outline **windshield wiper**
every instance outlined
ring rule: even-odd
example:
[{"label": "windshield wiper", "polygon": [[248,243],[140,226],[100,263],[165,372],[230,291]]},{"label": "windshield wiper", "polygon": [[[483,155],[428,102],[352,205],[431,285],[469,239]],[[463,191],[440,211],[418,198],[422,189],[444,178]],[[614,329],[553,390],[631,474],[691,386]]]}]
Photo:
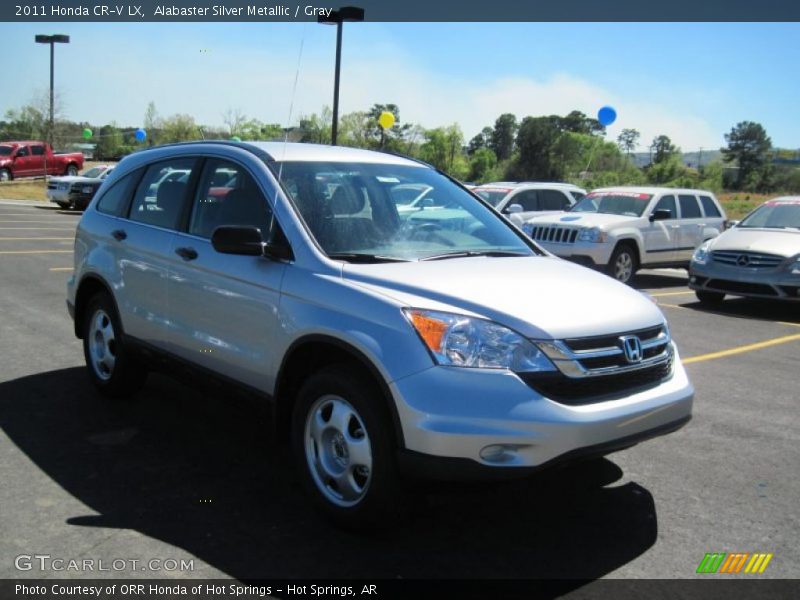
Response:
[{"label": "windshield wiper", "polygon": [[452,258],[475,257],[519,257],[532,256],[532,254],[508,251],[460,251],[456,252],[446,253],[428,256],[420,259],[420,261],[442,260]]},{"label": "windshield wiper", "polygon": [[363,253],[332,253],[327,255],[328,257],[335,260],[342,260],[353,263],[373,263],[396,262],[411,262],[407,259],[396,257]]}]

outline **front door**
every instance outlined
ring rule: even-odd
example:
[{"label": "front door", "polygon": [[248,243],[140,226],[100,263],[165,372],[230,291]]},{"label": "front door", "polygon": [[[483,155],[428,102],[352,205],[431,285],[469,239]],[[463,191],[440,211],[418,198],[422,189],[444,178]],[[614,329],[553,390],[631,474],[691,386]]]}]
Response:
[{"label": "front door", "polygon": [[676,199],[674,195],[665,195],[658,200],[653,209],[653,214],[658,210],[670,210],[670,218],[651,221],[643,233],[645,243],[646,263],[668,263],[676,260],[676,251],[680,232],[679,225]]}]

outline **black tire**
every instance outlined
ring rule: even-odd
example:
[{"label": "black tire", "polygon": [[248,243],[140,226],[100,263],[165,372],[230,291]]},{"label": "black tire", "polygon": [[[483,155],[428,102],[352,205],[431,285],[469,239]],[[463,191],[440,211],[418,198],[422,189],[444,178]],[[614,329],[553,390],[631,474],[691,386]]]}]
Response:
[{"label": "black tire", "polygon": [[129,398],[137,393],[146,381],[147,371],[125,347],[122,341],[122,330],[119,317],[111,297],[106,293],[98,293],[90,299],[82,318],[83,349],[88,373],[93,384],[102,395],[116,399]]},{"label": "black tire", "polygon": [[76,165],[74,164],[69,164],[66,168],[64,175],[69,176],[76,176],[78,173],[78,169]]},{"label": "black tire", "polygon": [[[395,442],[387,407],[377,387],[359,371],[345,364],[324,367],[308,378],[298,393],[293,409],[291,427],[294,461],[303,486],[317,507],[339,526],[353,530],[382,529],[395,525],[400,514],[401,500],[399,478],[395,461]],[[346,437],[336,436],[340,430],[335,427],[333,411],[339,408],[330,408],[328,421],[324,420],[328,404],[342,407],[341,400],[355,413],[338,422],[345,423]],[[366,443],[371,452],[371,464],[366,477],[352,442]],[[326,441],[319,446],[310,430],[313,415],[319,415],[322,434],[318,436]],[[333,478],[332,471],[344,480],[351,482],[349,492],[356,491],[356,496],[348,498]],[[349,413],[337,412],[341,416]],[[357,493],[361,485],[361,496]]]},{"label": "black tire", "polygon": [[697,298],[701,303],[708,304],[717,304],[721,303],[724,299],[725,293],[703,290],[696,290],[695,293]]},{"label": "black tire", "polygon": [[61,209],[68,210],[70,207],[69,203],[61,202],[57,202],[57,204]]},{"label": "black tire", "polygon": [[0,182],[11,181],[13,178],[11,171],[7,169],[0,169]]},{"label": "black tire", "polygon": [[637,253],[631,245],[626,243],[622,243],[617,245],[613,253],[605,270],[607,274],[621,283],[630,284],[635,274],[639,267]]}]

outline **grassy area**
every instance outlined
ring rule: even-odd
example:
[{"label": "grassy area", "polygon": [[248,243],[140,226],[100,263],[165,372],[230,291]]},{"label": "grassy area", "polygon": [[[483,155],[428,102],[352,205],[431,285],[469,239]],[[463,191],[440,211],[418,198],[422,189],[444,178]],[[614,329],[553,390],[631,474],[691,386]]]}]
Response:
[{"label": "grassy area", "polygon": [[[44,178],[26,178],[22,179],[0,183],[0,199],[39,201],[47,201],[46,190],[46,183]],[[86,162],[84,166],[84,171],[89,169],[99,164],[107,164],[109,163],[90,162]]]},{"label": "grassy area", "polygon": [[738,192],[725,192],[717,196],[722,204],[729,219],[734,220],[739,220],[755,208],[768,199],[781,195],[776,193],[765,194]]}]

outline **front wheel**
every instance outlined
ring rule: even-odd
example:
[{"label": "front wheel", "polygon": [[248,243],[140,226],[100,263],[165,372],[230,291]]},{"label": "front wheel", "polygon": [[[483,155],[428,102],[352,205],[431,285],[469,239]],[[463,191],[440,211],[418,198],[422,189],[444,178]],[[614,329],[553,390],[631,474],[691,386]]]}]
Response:
[{"label": "front wheel", "polygon": [[630,283],[638,267],[638,259],[633,249],[629,245],[625,244],[616,247],[607,266],[606,270],[607,274],[619,281],[626,284]]},{"label": "front wheel", "polygon": [[94,385],[103,395],[113,398],[125,398],[133,395],[143,386],[148,372],[138,363],[125,346],[121,338],[122,330],[115,306],[109,295],[103,292],[94,296],[89,302],[83,318],[83,339],[84,353],[90,379]]},{"label": "front wheel", "polygon": [[295,461],[305,488],[317,506],[338,524],[351,529],[365,529],[371,527],[385,527],[394,523],[399,510],[398,481],[394,457],[394,443],[388,415],[379,390],[360,373],[345,364],[324,368],[308,378],[298,393],[292,416],[292,444]]},{"label": "front wheel", "polygon": [[12,178],[11,172],[7,169],[0,169],[0,182],[3,182],[10,181]]},{"label": "front wheel", "polygon": [[709,291],[703,290],[696,290],[695,293],[697,298],[701,303],[710,304],[718,304],[723,301],[725,294],[720,292]]}]

